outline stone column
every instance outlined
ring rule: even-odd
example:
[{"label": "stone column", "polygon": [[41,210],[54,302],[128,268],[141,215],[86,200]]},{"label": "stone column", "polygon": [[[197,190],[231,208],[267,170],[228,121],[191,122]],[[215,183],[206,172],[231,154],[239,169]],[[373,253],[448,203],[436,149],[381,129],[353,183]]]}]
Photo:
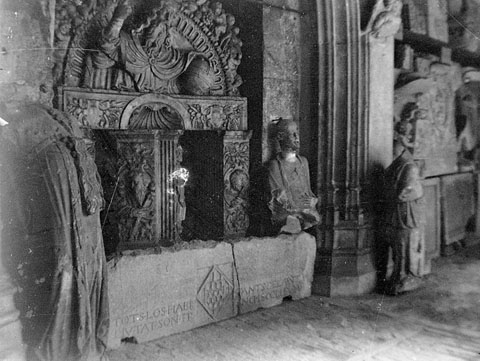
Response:
[{"label": "stone column", "polygon": [[373,251],[373,218],[371,210],[371,200],[368,190],[375,166],[385,167],[391,160],[392,146],[393,88],[393,33],[385,37],[386,30],[374,32],[375,18],[381,11],[391,11],[383,6],[383,1],[377,1],[366,29],[360,28],[360,0],[317,0],[319,43],[319,112],[317,193],[321,200],[320,210],[323,220],[317,231],[317,256],[313,291],[325,295],[351,295],[369,292],[374,288],[376,280]]}]

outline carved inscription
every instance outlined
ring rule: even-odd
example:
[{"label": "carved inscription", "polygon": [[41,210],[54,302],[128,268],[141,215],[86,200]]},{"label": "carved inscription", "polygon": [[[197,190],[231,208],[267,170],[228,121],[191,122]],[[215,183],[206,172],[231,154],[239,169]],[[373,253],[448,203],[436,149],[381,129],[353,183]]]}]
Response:
[{"label": "carved inscription", "polygon": [[186,323],[190,323],[194,321],[194,300],[187,300],[182,302],[165,305],[160,306],[151,310],[131,314],[113,319],[112,324],[114,331],[115,337],[123,338],[151,333],[158,330],[166,328],[173,328]]},{"label": "carved inscription", "polygon": [[289,276],[283,279],[274,280],[246,287],[240,289],[240,297],[242,306],[259,304],[272,299],[281,299],[298,291],[302,288],[300,280],[301,276]]},{"label": "carved inscription", "polygon": [[215,265],[214,265],[208,273],[197,294],[197,300],[202,306],[212,319],[216,320],[218,315],[222,309],[224,305],[232,299],[233,290],[233,286],[224,273]]}]

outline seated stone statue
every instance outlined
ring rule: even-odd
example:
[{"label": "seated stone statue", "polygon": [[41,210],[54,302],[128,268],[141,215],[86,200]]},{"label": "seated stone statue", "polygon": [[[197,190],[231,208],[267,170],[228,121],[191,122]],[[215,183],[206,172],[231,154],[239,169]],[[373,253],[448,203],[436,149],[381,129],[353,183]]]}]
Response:
[{"label": "seated stone statue", "polygon": [[[396,157],[385,173],[385,207],[384,211],[385,239],[391,249],[394,266],[392,274],[386,285],[385,291],[392,295],[415,289],[420,285],[420,278],[423,274],[425,249],[424,238],[424,216],[423,189],[420,180],[419,168],[414,161],[403,136],[398,136],[394,142],[394,153]],[[397,130],[400,135],[405,127],[399,126]]]},{"label": "seated stone statue", "polygon": [[269,207],[272,213],[272,221],[275,227],[286,233],[298,233],[319,223],[320,217],[316,209],[318,200],[311,190],[308,163],[307,159],[297,154],[300,146],[297,124],[292,120],[280,119],[276,125],[276,134],[281,150],[271,162],[269,168],[269,182],[271,197]]}]

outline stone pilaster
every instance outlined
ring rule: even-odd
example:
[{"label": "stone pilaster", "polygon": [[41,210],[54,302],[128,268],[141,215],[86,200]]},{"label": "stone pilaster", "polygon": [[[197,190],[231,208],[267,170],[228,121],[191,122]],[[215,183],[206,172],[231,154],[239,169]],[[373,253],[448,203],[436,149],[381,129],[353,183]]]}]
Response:
[{"label": "stone pilaster", "polygon": [[[313,291],[327,296],[360,294],[371,291],[375,285],[373,218],[370,205],[369,185],[375,168],[379,165],[383,168],[391,159],[391,154],[393,103],[393,33],[385,37],[386,28],[372,30],[375,25],[374,17],[382,11],[391,11],[383,6],[383,2],[378,1],[372,13],[372,19],[365,30],[360,28],[360,2],[356,0],[318,0],[317,4],[319,33],[319,112],[317,193],[321,200],[322,225],[317,228],[317,256]],[[367,71],[375,63],[373,71]],[[379,90],[374,89],[381,84]]]}]

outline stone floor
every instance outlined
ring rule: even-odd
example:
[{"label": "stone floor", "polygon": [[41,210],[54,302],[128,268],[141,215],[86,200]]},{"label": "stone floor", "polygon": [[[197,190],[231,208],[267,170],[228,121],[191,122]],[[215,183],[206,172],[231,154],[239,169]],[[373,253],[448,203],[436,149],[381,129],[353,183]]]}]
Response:
[{"label": "stone floor", "polygon": [[121,348],[109,352],[110,361],[139,360],[173,360],[177,361],[214,360],[236,361],[257,360],[316,360],[380,360],[404,361],[415,360],[480,360],[480,245],[459,250],[455,255],[435,261],[430,275],[426,277],[424,286],[416,291],[396,297],[392,297],[374,294],[355,298],[327,298],[315,296],[298,301],[285,302],[279,306],[250,313],[222,322],[143,344],[123,344]]}]

